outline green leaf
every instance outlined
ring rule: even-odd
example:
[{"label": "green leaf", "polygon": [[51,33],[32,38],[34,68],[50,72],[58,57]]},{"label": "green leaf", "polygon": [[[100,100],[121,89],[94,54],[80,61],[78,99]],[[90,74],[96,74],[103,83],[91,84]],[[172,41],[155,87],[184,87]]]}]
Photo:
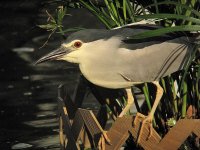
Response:
[{"label": "green leaf", "polygon": [[52,24],[48,24],[44,25],[39,25],[37,26],[43,29],[50,30],[54,30],[56,27],[56,25]]},{"label": "green leaf", "polygon": [[123,10],[124,20],[126,23],[127,17],[126,11],[127,13],[126,7],[127,3],[126,5],[126,0],[123,0]]},{"label": "green leaf", "polygon": [[182,110],[181,115],[183,119],[184,117],[185,119],[186,113],[187,109],[186,111],[187,107],[187,96],[188,90],[188,86],[185,80],[183,83],[183,99],[182,106]]},{"label": "green leaf", "polygon": [[190,57],[188,61],[188,63],[187,61],[184,65],[184,71],[182,75],[180,84],[179,85],[179,91],[181,91],[180,94],[182,92],[184,81],[185,83],[185,79],[188,72],[190,66],[196,55],[196,53],[200,47],[200,44],[194,44],[193,50],[191,55],[190,56]]},{"label": "green leaf", "polygon": [[156,10],[157,15],[159,12],[157,0],[153,0],[154,2],[154,3]]},{"label": "green leaf", "polygon": [[113,25],[112,19],[108,20],[107,16],[103,15],[105,14],[103,13],[97,9],[96,8],[94,5],[90,5],[82,0],[80,0],[81,5],[86,8],[92,13],[97,16],[102,23],[109,29],[111,29]]},{"label": "green leaf", "polygon": [[129,0],[126,0],[126,5],[127,11],[129,15],[129,16],[131,19],[132,23],[135,22],[135,17],[133,16],[135,16],[133,8]]},{"label": "green leaf", "polygon": [[[75,28],[71,28],[61,31],[64,33],[77,31],[85,29],[86,28],[78,27],[73,27]],[[60,33],[62,32],[58,32],[56,33]]]},{"label": "green leaf", "polygon": [[171,14],[167,14],[163,13],[161,14],[156,14],[142,15],[136,16],[136,19],[177,19],[175,20],[180,19],[185,20],[198,24],[200,24],[200,19],[198,19],[196,18],[183,15]]},{"label": "green leaf", "polygon": [[180,25],[182,26],[167,27],[153,30],[140,33],[133,36],[127,37],[127,39],[139,39],[153,37],[158,36],[169,33],[173,32],[184,31],[200,31],[200,25]]},{"label": "green leaf", "polygon": [[145,98],[147,105],[147,106],[150,112],[152,108],[151,106],[150,97],[150,96],[147,83],[144,83],[143,87],[142,88]]},{"label": "green leaf", "polygon": [[180,2],[168,1],[162,1],[164,2],[159,2],[156,4],[151,4],[145,7],[146,8],[158,5],[158,6],[161,5],[176,5],[174,6],[181,8],[179,9],[183,9],[183,8],[190,11],[197,16],[200,17],[200,12],[184,4],[178,3]]},{"label": "green leaf", "polygon": [[112,1],[106,0],[104,0],[105,3],[107,7],[109,13],[114,22],[118,25],[116,26],[121,26],[121,24],[118,13]]}]

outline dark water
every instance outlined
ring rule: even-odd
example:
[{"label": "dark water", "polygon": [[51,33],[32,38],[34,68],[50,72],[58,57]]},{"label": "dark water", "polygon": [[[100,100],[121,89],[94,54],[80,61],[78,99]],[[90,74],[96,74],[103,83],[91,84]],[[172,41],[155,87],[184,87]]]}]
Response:
[{"label": "dark water", "polygon": [[[59,148],[58,133],[57,105],[56,99],[57,97],[57,89],[58,85],[62,83],[66,83],[73,86],[76,81],[78,76],[77,69],[72,67],[67,64],[59,64],[60,67],[54,67],[58,65],[52,64],[51,63],[43,65],[38,66],[34,66],[27,62],[22,59],[22,55],[31,55],[32,52],[19,52],[18,54],[13,52],[8,52],[6,56],[1,55],[0,60],[1,64],[0,77],[0,84],[1,82],[0,91],[0,149],[23,149],[26,147],[31,147],[31,149],[54,149]],[[6,57],[12,58],[11,61]],[[65,66],[64,69],[60,66]]]},{"label": "dark water", "polygon": [[[57,112],[57,88],[59,84],[66,83],[72,89],[76,84],[79,76],[79,72],[76,66],[73,66],[67,63],[57,63],[59,62],[48,63],[36,66],[32,65],[35,60],[58,46],[63,38],[59,35],[53,35],[49,41],[48,45],[41,49],[38,48],[48,39],[48,33],[40,29],[36,25],[45,23],[47,19],[45,12],[45,10],[50,8],[50,12],[54,12],[55,8],[54,6],[45,5],[39,0],[32,1],[24,0],[14,1],[16,0],[2,0],[0,3],[0,9],[1,13],[0,18],[0,96],[0,150],[19,149],[59,149],[58,123]],[[95,27],[99,28],[103,26],[90,14],[83,10],[74,10],[70,13],[75,17],[71,18],[66,18],[65,23],[65,27],[76,27],[80,26],[85,27]]]}]

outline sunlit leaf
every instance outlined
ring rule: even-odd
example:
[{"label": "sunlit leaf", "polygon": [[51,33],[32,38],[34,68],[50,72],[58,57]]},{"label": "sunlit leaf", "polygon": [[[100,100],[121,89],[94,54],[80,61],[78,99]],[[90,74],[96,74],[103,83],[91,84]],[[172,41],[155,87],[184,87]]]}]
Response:
[{"label": "sunlit leaf", "polygon": [[153,30],[149,31],[147,31],[137,34],[133,36],[127,37],[127,39],[139,39],[153,37],[158,36],[169,33],[173,32],[184,31],[200,31],[200,26],[198,25],[180,25],[182,26],[167,27]]}]

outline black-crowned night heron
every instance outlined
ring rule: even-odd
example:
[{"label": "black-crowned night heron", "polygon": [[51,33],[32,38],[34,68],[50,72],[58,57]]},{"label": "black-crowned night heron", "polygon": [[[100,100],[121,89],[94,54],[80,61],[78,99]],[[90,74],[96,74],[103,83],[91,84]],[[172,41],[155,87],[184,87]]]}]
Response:
[{"label": "black-crowned night heron", "polygon": [[118,89],[125,88],[128,96],[127,104],[119,116],[123,116],[129,109],[134,100],[131,94],[131,86],[145,82],[152,82],[157,88],[156,97],[151,111],[142,124],[141,133],[144,123],[152,123],[153,116],[163,93],[163,89],[158,82],[160,78],[182,69],[184,65],[188,60],[192,51],[193,46],[186,36],[180,36],[178,37],[172,34],[172,36],[166,35],[159,38],[152,38],[144,40],[128,40],[128,36],[133,36],[141,32],[152,29],[154,28],[150,26],[143,26],[139,25],[132,28],[123,28],[114,30],[96,29],[87,29],[76,32],[70,35],[66,41],[62,44],[60,48],[48,54],[37,61],[36,64],[50,60],[62,60],[79,64],[80,70],[85,77],[91,82],[96,85],[112,89]]}]

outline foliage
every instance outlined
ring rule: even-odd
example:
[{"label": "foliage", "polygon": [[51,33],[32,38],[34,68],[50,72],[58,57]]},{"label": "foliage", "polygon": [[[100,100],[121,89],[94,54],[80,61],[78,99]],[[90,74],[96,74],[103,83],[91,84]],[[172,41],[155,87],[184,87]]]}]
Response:
[{"label": "foliage", "polygon": [[[62,23],[64,18],[66,14],[67,8],[62,6],[59,6],[56,10],[55,14],[57,15],[54,18],[47,10],[46,12],[48,17],[47,22],[47,24],[43,25],[37,25],[41,28],[51,32],[48,38],[49,39],[52,35],[54,32],[58,31],[57,33],[61,34],[65,40],[65,33],[73,31],[77,31],[85,28],[76,27],[68,29],[63,30],[63,23]],[[42,46],[42,47],[46,45],[48,41],[48,39]],[[67,15],[69,15],[68,13]]]}]

